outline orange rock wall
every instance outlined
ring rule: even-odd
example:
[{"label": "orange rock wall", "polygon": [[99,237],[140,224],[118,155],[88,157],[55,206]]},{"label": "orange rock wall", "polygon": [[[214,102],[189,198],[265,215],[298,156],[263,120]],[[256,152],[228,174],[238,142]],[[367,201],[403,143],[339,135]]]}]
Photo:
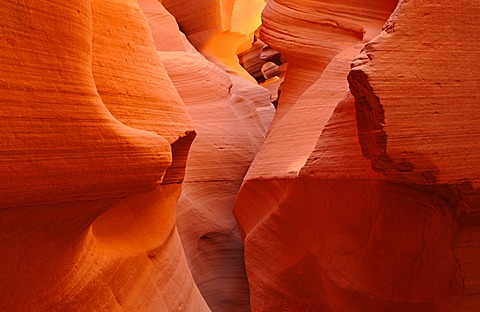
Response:
[{"label": "orange rock wall", "polygon": [[[0,8],[0,311],[473,311],[479,310],[479,175],[480,170],[479,81],[474,67],[479,57],[479,5],[475,1],[405,0],[374,1],[286,0],[187,1],[125,0],[19,1],[7,0]],[[269,92],[258,84],[239,64],[237,54],[249,50],[265,4],[259,36],[288,62],[277,111],[273,109]],[[262,52],[248,54],[253,68]]]},{"label": "orange rock wall", "polygon": [[[477,80],[468,64],[477,57],[478,36],[471,32],[476,22],[463,8],[478,12],[478,5],[470,1],[448,5],[438,1],[401,1],[379,36],[374,38],[360,51],[358,45],[338,53],[311,77],[311,86],[305,91],[288,87],[287,82],[306,74],[297,67],[292,71],[290,62],[273,127],[251,166],[235,203],[234,212],[245,240],[245,262],[251,290],[251,307],[253,311],[472,311],[476,309],[477,269],[475,232],[478,228],[475,212],[479,204],[478,189],[477,125],[472,123],[477,113]],[[273,35],[279,29],[290,29],[292,13],[282,13],[298,6],[305,11],[316,7],[301,3],[271,0],[264,14],[263,39],[284,54],[295,49],[294,39],[282,50],[282,41]],[[288,109],[281,111],[282,101],[295,97]],[[307,36],[305,29],[293,29],[292,36]],[[325,54],[311,53],[308,57],[326,61]],[[387,7],[377,7],[365,2],[373,11],[382,12]],[[319,0],[317,9],[327,5]],[[451,48],[463,41],[461,49]],[[366,37],[370,29],[364,26]]]},{"label": "orange rock wall", "polygon": [[274,124],[285,115],[301,96],[314,82],[318,80],[322,72],[334,56],[343,50],[370,39],[378,33],[381,27],[395,7],[398,0],[378,1],[352,1],[348,0],[336,1],[320,1],[292,0],[288,1],[272,0],[267,2],[262,18],[263,23],[260,29],[260,38],[274,49],[280,52],[288,62],[287,74],[282,87],[283,96],[279,99],[278,110]]},{"label": "orange rock wall", "polygon": [[1,40],[2,70],[0,76],[1,96],[1,210],[1,290],[0,311],[167,311],[173,308],[184,311],[209,311],[192,278],[175,225],[175,210],[181,187],[189,144],[177,149],[175,142],[194,138],[193,125],[186,109],[157,55],[146,20],[135,2],[95,1],[80,0],[67,2],[50,1],[22,3],[15,1],[5,2],[0,11],[0,19],[5,40]]}]

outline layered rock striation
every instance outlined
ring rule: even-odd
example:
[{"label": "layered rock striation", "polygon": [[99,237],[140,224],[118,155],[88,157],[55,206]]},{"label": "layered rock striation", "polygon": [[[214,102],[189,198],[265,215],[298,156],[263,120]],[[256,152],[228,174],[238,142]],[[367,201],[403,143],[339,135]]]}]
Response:
[{"label": "layered rock striation", "polygon": [[[127,0],[6,1],[0,9],[0,269],[0,311],[465,311],[479,311],[479,213],[480,85],[474,66],[480,58],[478,33],[480,5],[471,0],[448,3],[438,0],[340,1],[284,0],[188,1]],[[284,79],[276,117],[269,92],[254,80],[263,81],[272,91]],[[267,3],[258,40],[259,13]]]},{"label": "layered rock striation", "polygon": [[[0,11],[0,18],[5,39],[1,41],[2,69],[0,76],[1,96],[1,210],[1,292],[0,309],[6,311],[164,311],[175,309],[185,311],[210,311],[192,279],[175,224],[175,208],[180,193],[188,147],[194,135],[192,122],[181,99],[159,60],[145,19],[135,2],[97,1],[78,0],[68,2],[50,1],[22,3],[15,1],[5,2]],[[187,142],[179,148],[178,141]]]},{"label": "layered rock striation", "polygon": [[[196,128],[197,136],[189,153],[182,193],[177,209],[177,223],[189,265],[196,283],[212,311],[249,311],[249,289],[243,261],[243,244],[234,218],[231,211],[234,201],[246,172],[265,137],[266,130],[273,117],[274,110],[267,90],[243,78],[229,74],[203,57],[200,53],[191,52],[181,45],[181,36],[176,35],[175,49],[164,49],[161,41],[157,43],[158,53],[168,73],[191,115]],[[156,16],[163,16],[164,9],[158,2],[150,0],[141,0],[140,5],[145,13],[150,26],[157,33],[156,42],[164,37],[173,37],[174,33],[180,34],[177,26],[166,29],[164,22]]]},{"label": "layered rock striation", "polygon": [[[318,311],[471,311],[475,307],[477,261],[466,260],[475,258],[477,242],[473,235],[478,225],[475,211],[478,206],[477,173],[477,126],[470,122],[477,112],[477,80],[467,63],[477,57],[478,36],[472,33],[477,19],[467,17],[465,7],[478,11],[477,5],[461,3],[444,6],[440,1],[402,1],[380,34],[361,50],[347,49],[335,56],[308,90],[300,94],[294,105],[277,120],[251,166],[235,203],[234,212],[245,240],[245,261],[251,289],[251,306],[253,311],[297,310]],[[266,15],[277,4],[271,0]],[[275,19],[265,19],[265,29],[270,30],[268,22]],[[287,71],[286,79],[297,77]],[[464,41],[461,49],[451,48]],[[287,88],[283,87],[279,105]]]},{"label": "layered rock striation", "polygon": [[[349,77],[350,87],[356,100],[359,139],[363,154],[371,163],[373,170],[380,172],[389,180],[399,181],[417,191],[429,189],[432,193],[429,198],[440,198],[448,210],[455,231],[450,233],[445,247],[445,255],[430,259],[428,263],[434,266],[449,264],[450,279],[445,279],[448,275],[439,270],[437,274],[445,278],[443,285],[445,296],[452,296],[457,290],[453,285],[460,284],[462,289],[461,302],[451,310],[470,311],[477,309],[476,303],[478,262],[470,260],[476,257],[477,240],[472,234],[480,228],[475,212],[479,206],[479,157],[480,143],[476,138],[480,130],[476,123],[472,122],[478,118],[478,88],[480,81],[469,64],[480,58],[477,47],[480,37],[473,30],[478,24],[475,12],[479,12],[480,6],[468,1],[444,6],[440,1],[414,3],[404,0],[386,26],[383,34],[367,45],[354,62]],[[417,40],[408,39],[421,31],[423,35]],[[439,205],[431,205],[437,217]],[[457,271],[456,283],[453,283],[453,269]],[[393,65],[392,59],[399,61]],[[445,306],[438,310],[448,310]],[[404,47],[400,52],[398,46]]]},{"label": "layered rock striation", "polygon": [[280,97],[274,124],[283,117],[302,95],[320,76],[333,57],[342,51],[359,43],[367,41],[377,34],[382,25],[396,6],[397,0],[382,1],[382,2],[368,0],[364,1],[355,1],[345,0],[333,2],[329,1],[315,1],[295,0],[287,1],[274,0],[268,1],[262,16],[262,25],[260,29],[260,38],[270,46],[281,53],[283,58],[288,62],[287,73],[282,88],[282,96]]}]

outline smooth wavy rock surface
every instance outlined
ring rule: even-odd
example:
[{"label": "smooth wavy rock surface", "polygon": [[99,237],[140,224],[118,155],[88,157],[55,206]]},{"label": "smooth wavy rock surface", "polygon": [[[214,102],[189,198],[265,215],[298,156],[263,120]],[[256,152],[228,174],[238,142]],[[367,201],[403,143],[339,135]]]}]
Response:
[{"label": "smooth wavy rock surface", "polygon": [[[195,281],[212,311],[249,311],[249,290],[243,260],[243,244],[234,218],[231,211],[234,200],[247,170],[265,136],[266,130],[273,117],[274,109],[270,101],[270,95],[267,90],[249,81],[237,76],[228,74],[198,53],[190,53],[180,46],[181,41],[177,35],[175,52],[170,49],[162,50],[161,43],[157,47],[160,57],[165,65],[168,73],[188,108],[196,128],[197,136],[189,153],[185,180],[177,211],[177,223],[188,261]],[[178,27],[162,28],[165,24],[153,17],[163,11],[158,3],[154,3],[154,7],[148,5],[146,15],[150,28],[159,30],[156,41],[169,36],[178,31]],[[151,0],[142,0],[140,4],[143,10]]]},{"label": "smooth wavy rock surface", "polygon": [[189,154],[184,185],[178,208],[178,225],[184,246],[196,282],[213,311],[249,311],[248,285],[243,262],[243,247],[239,232],[231,211],[234,200],[247,170],[264,138],[265,130],[257,113],[255,106],[251,101],[231,93],[232,85],[228,74],[201,56],[187,53],[160,53],[161,57],[165,64],[168,72],[185,102],[197,127],[198,135]]},{"label": "smooth wavy rock surface", "polygon": [[275,50],[279,51],[288,62],[287,73],[282,87],[282,91],[273,125],[277,123],[302,95],[320,76],[333,57],[343,50],[370,39],[378,33],[382,26],[396,6],[398,0],[378,1],[367,0],[355,1],[348,0],[334,1],[292,0],[288,1],[278,0],[267,1],[266,7],[262,14],[262,25],[260,29],[260,38]]},{"label": "smooth wavy rock surface", "polygon": [[237,54],[245,50],[249,49],[253,41],[254,32],[261,24],[260,14],[265,6],[265,0],[210,0],[206,1],[186,0],[162,0],[162,4],[176,19],[179,25],[191,43],[204,55],[210,60],[228,72],[242,77],[255,83],[255,81],[246,70],[241,67],[237,58]]},{"label": "smooth wavy rock surface", "polygon": [[0,310],[5,311],[194,311],[210,311],[192,279],[175,225],[175,208],[180,192],[188,144],[178,149],[174,142],[193,134],[192,123],[183,103],[168,77],[158,57],[145,19],[135,2],[73,0],[67,3],[60,1],[27,2],[7,1],[0,10],[0,21],[5,39],[0,41],[2,69],[0,74],[1,102],[1,203]]},{"label": "smooth wavy rock surface", "polygon": [[478,140],[474,139],[480,128],[473,122],[478,111],[478,80],[469,64],[478,58],[477,18],[470,12],[480,12],[478,6],[471,1],[446,5],[439,1],[402,1],[380,35],[367,44],[358,57],[353,50],[345,50],[334,57],[318,79],[272,129],[248,172],[233,209],[245,241],[245,259],[253,311],[475,311],[478,298],[478,248],[476,211],[480,203],[478,195]]},{"label": "smooth wavy rock surface", "polygon": [[[85,311],[144,312],[304,311],[465,312],[480,311],[480,125],[480,80],[475,66],[480,62],[480,2],[472,0],[447,1],[437,0],[206,0],[103,0],[39,1],[5,0],[0,10],[0,311]],[[258,85],[249,72],[280,98],[276,112],[268,90]],[[260,31],[260,12],[265,7]]]}]

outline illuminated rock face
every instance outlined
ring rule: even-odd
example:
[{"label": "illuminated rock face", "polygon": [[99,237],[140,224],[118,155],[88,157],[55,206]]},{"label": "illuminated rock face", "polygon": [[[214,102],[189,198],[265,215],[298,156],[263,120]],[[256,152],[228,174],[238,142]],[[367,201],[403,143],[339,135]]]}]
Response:
[{"label": "illuminated rock face", "polygon": [[[307,311],[472,311],[478,309],[478,260],[478,237],[479,223],[475,213],[480,204],[478,188],[479,168],[478,123],[471,122],[478,119],[479,80],[469,64],[475,63],[480,56],[477,47],[480,37],[473,29],[478,28],[478,19],[470,17],[471,12],[479,12],[480,6],[470,1],[447,5],[440,1],[402,1],[380,35],[367,44],[363,50],[346,49],[335,55],[308,90],[300,93],[294,104],[274,125],[250,168],[233,209],[245,239],[245,261],[251,289],[251,306],[253,311],[274,311],[278,310]],[[272,27],[273,19],[266,19],[265,29],[275,31],[282,26]],[[266,15],[277,4],[271,0]],[[287,72],[287,79],[298,77]]]},{"label": "illuminated rock face", "polygon": [[375,1],[371,0],[354,1],[350,0],[331,1],[323,0],[270,0],[267,4],[262,16],[263,23],[260,29],[260,38],[273,48],[281,53],[288,62],[287,74],[284,81],[275,119],[274,124],[283,117],[309,87],[318,80],[325,67],[329,64],[333,57],[342,51],[359,43],[366,42],[378,34],[381,27],[395,7],[398,0]]},{"label": "illuminated rock face", "polygon": [[[48,14],[39,6],[24,7],[18,3],[11,2],[1,10],[7,38],[2,47],[6,55],[1,80],[6,96],[2,98],[2,151],[7,152],[2,158],[2,232],[6,238],[2,246],[2,275],[11,282],[2,283],[2,310],[30,310],[95,311],[103,307],[110,311],[210,311],[194,282],[189,264],[210,306],[215,310],[246,311],[249,305],[248,288],[243,261],[243,246],[231,209],[246,170],[263,140],[274,111],[267,91],[257,85],[226,73],[201,57],[178,30],[173,18],[159,3],[139,1],[145,16],[135,2],[95,1],[77,1],[66,7],[52,1],[45,4],[56,14]],[[176,210],[182,187],[189,148],[195,136],[193,122],[183,100],[192,107],[200,134],[197,146],[192,152],[188,178],[180,205],[178,222],[183,233],[184,249],[176,228]],[[204,200],[197,187],[211,188],[223,190],[222,197]],[[209,218],[204,227],[191,230],[189,223],[204,219],[189,219],[182,215],[203,214]],[[164,57],[171,66],[168,74],[156,50],[188,51]],[[213,228],[220,237],[203,246],[196,246],[197,240],[211,232]],[[18,34],[24,32],[24,23],[33,25],[26,40],[19,40]],[[200,168],[196,163],[217,158],[212,167]],[[184,86],[181,75],[192,78]],[[222,167],[224,159],[233,161],[229,166]],[[208,148],[212,141],[219,145],[213,149]],[[175,86],[168,75],[177,78]],[[208,177],[203,174],[213,168]],[[160,39],[167,38],[168,46]],[[216,128],[223,121],[223,129]]]},{"label": "illuminated rock face", "polygon": [[193,45],[204,55],[211,61],[230,73],[238,75],[255,83],[255,81],[239,64],[237,54],[245,50],[249,49],[253,40],[255,30],[260,26],[261,22],[260,15],[265,5],[265,0],[210,0],[206,1],[186,0],[163,0],[162,3],[168,11],[174,15],[182,30]]},{"label": "illuminated rock face", "polygon": [[270,113],[274,110],[269,100],[268,91],[257,92],[261,106],[242,96],[242,82],[248,92],[255,94],[258,89],[250,82],[237,77],[238,81],[199,55],[168,52],[160,54],[170,76],[185,102],[196,126],[197,137],[192,146],[187,164],[185,180],[177,211],[177,222],[191,270],[197,284],[212,311],[249,311],[249,290],[243,260],[243,245],[237,225],[231,211],[236,196],[246,173],[265,136],[266,130],[262,121],[262,113]]},{"label": "illuminated rock face", "polygon": [[0,13],[3,39],[0,43],[2,62],[0,78],[1,90],[1,188],[0,202],[1,256],[0,311],[170,311],[209,311],[191,276],[175,226],[175,207],[180,193],[189,143],[178,146],[177,141],[191,142],[194,135],[192,122],[181,99],[159,60],[145,19],[134,2],[76,0],[31,2],[27,4],[11,1],[3,4]]},{"label": "illuminated rock face", "polygon": [[[479,311],[479,188],[480,82],[474,66],[480,61],[479,4],[474,1],[402,0],[389,20],[397,1],[268,1],[260,37],[289,60],[274,126],[270,127],[274,112],[267,91],[253,82],[233,57],[248,46],[264,1],[161,1],[177,18],[184,36],[172,15],[157,0],[74,0],[8,1],[0,7],[0,243],[0,311]],[[244,56],[257,72],[259,67],[252,55],[261,55],[258,51]]]},{"label": "illuminated rock face", "polygon": [[[274,109],[270,101],[269,92],[256,84],[237,76],[229,74],[207,60],[200,53],[189,53],[187,48],[182,45],[182,39],[177,26],[172,24],[168,28],[164,22],[166,18],[164,9],[161,4],[153,0],[141,0],[140,4],[154,33],[157,48],[168,73],[186,105],[195,125],[197,136],[190,150],[182,192],[177,209],[177,222],[180,235],[192,274],[201,292],[212,311],[249,311],[249,289],[243,259],[243,243],[231,210],[237,193],[248,168],[265,137],[266,130],[273,117]],[[175,48],[163,48],[163,38],[174,38],[171,43]]]},{"label": "illuminated rock face", "polygon": [[[202,56],[185,53],[175,53],[167,52],[160,54],[172,79],[189,109],[194,121],[198,135],[192,147],[189,157],[184,185],[177,212],[178,225],[188,260],[197,284],[213,311],[247,311],[249,304],[249,290],[243,262],[243,244],[234,218],[231,211],[234,201],[246,172],[264,138],[265,132],[253,103],[248,100],[230,92],[232,85],[227,73],[206,60]],[[237,113],[244,112],[246,117]]]}]

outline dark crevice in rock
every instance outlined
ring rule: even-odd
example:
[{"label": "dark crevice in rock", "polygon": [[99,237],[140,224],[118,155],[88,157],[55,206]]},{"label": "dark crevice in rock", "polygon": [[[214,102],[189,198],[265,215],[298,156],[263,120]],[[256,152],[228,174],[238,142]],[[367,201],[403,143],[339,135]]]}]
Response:
[{"label": "dark crevice in rock", "polygon": [[190,131],[185,134],[185,136],[178,138],[175,142],[171,144],[172,160],[172,164],[168,168],[164,176],[162,184],[167,184],[182,183],[184,179],[185,173],[186,164],[188,156],[189,151],[192,143],[196,136],[196,131]]}]

